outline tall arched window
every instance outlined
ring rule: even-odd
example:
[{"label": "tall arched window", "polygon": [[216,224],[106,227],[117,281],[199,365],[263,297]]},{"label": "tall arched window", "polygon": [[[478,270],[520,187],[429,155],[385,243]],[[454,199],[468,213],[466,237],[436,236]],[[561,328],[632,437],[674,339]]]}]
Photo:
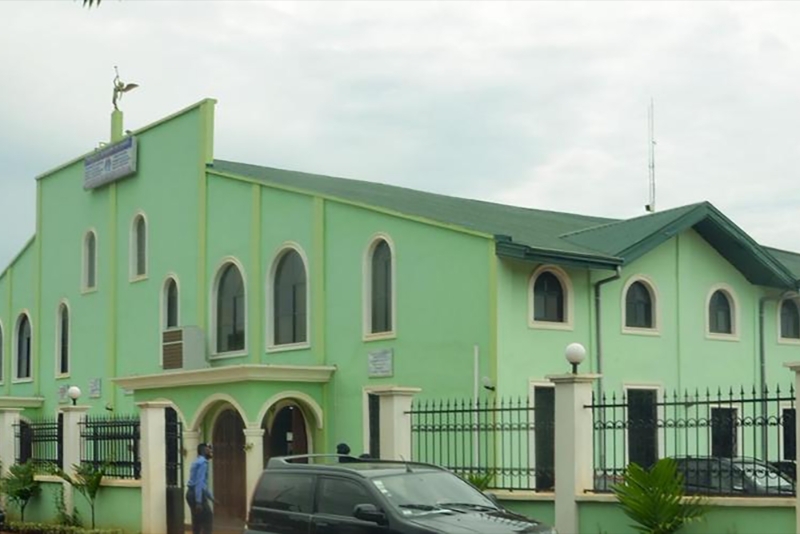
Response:
[{"label": "tall arched window", "polygon": [[165,328],[174,328],[178,326],[179,322],[179,298],[177,282],[174,278],[171,277],[167,279],[165,284],[163,301],[164,305],[163,315]]},{"label": "tall arched window", "polygon": [[733,322],[732,305],[729,297],[723,290],[718,290],[713,293],[709,302],[709,330],[711,333],[724,334],[733,334]]},{"label": "tall arched window", "polygon": [[131,246],[132,262],[131,269],[133,277],[144,277],[147,273],[147,224],[144,215],[140,214],[134,218],[131,237]]},{"label": "tall arched window", "polygon": [[26,379],[31,377],[31,358],[32,344],[31,325],[27,314],[21,314],[18,320],[16,336],[16,375],[17,379]]},{"label": "tall arched window", "polygon": [[782,338],[791,339],[800,339],[800,311],[795,300],[784,300],[781,305],[780,318],[781,329],[780,334]]},{"label": "tall arched window", "polygon": [[275,271],[274,284],[274,300],[273,304],[274,316],[274,345],[301,343],[308,341],[306,329],[307,323],[306,294],[307,287],[305,266],[300,255],[296,250],[290,249],[280,258]]},{"label": "tall arched window", "polygon": [[536,277],[533,290],[534,306],[534,321],[555,322],[561,323],[565,321],[565,307],[564,288],[556,275],[549,271],[544,271]]},{"label": "tall arched window", "polygon": [[228,263],[223,268],[218,279],[216,299],[217,320],[216,331],[216,352],[220,353],[244,350],[245,346],[245,314],[246,304],[243,279],[238,267],[232,263]]},{"label": "tall arched window", "polygon": [[625,323],[626,327],[637,328],[645,328],[650,329],[654,327],[653,299],[650,291],[646,285],[640,281],[636,281],[629,286],[626,293],[625,306],[626,306],[625,317]]},{"label": "tall arched window", "polygon": [[92,231],[90,231],[85,234],[84,241],[84,267],[83,271],[84,277],[83,284],[85,289],[92,289],[96,287],[97,256],[96,245],[96,234]]},{"label": "tall arched window", "polygon": [[65,303],[61,303],[58,310],[57,325],[57,352],[58,374],[64,375],[69,373],[69,337],[70,333],[69,322],[69,309]]},{"label": "tall arched window", "polygon": [[387,241],[381,239],[374,246],[371,259],[371,283],[370,300],[371,314],[370,333],[392,332],[393,326],[392,255],[391,249]]}]

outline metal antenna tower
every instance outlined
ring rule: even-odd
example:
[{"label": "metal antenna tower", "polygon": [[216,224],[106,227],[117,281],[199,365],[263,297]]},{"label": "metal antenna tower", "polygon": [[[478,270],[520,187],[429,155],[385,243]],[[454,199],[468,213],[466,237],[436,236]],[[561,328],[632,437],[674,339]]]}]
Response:
[{"label": "metal antenna tower", "polygon": [[650,104],[648,111],[648,132],[649,136],[648,145],[648,151],[649,161],[648,165],[649,175],[649,203],[645,205],[646,211],[651,213],[656,211],[656,201],[655,196],[656,192],[655,183],[655,157],[654,150],[656,143],[654,136],[654,111],[653,100],[651,96]]}]

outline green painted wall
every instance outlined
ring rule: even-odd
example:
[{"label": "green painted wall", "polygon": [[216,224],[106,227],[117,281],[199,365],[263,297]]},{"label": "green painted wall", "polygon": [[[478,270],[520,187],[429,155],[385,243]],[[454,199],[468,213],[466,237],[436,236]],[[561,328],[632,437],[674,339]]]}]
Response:
[{"label": "green painted wall", "polygon": [[510,510],[552,526],[555,525],[555,512],[554,501],[540,501],[504,500],[499,500],[503,506]]}]

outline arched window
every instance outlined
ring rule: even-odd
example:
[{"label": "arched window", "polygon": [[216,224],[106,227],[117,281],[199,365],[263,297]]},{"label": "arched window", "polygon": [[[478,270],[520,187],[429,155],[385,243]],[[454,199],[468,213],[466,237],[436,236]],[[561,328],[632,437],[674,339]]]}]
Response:
[{"label": "arched window", "polygon": [[69,373],[69,336],[70,332],[69,325],[69,310],[66,304],[62,303],[59,307],[57,321],[57,352],[58,374],[64,375]]},{"label": "arched window", "polygon": [[134,218],[132,229],[131,242],[132,264],[131,269],[133,277],[144,277],[147,273],[147,224],[144,215],[140,214]]},{"label": "arched window", "polygon": [[306,327],[307,323],[306,296],[307,287],[305,266],[301,257],[297,251],[290,249],[280,258],[275,271],[274,284],[274,300],[273,304],[274,316],[274,345],[300,343],[307,341]]},{"label": "arched window", "polygon": [[636,281],[629,286],[626,293],[625,306],[626,306],[625,321],[626,327],[637,328],[646,328],[650,329],[654,327],[653,299],[650,291],[646,285],[640,281]]},{"label": "arched window", "polygon": [[163,297],[164,307],[163,314],[165,328],[174,328],[178,326],[179,322],[179,299],[177,281],[171,277],[166,280],[164,291],[164,299]]},{"label": "arched window", "polygon": [[97,256],[96,245],[96,234],[92,231],[90,231],[85,234],[84,241],[84,279],[83,281],[85,289],[92,289],[96,287]]},{"label": "arched window", "polygon": [[709,332],[719,334],[733,334],[733,322],[732,305],[729,297],[723,290],[716,290],[712,295],[709,304]]},{"label": "arched window", "polygon": [[16,377],[19,379],[26,379],[31,377],[31,356],[32,344],[31,325],[28,316],[23,313],[19,318],[17,326],[16,353]]},{"label": "arched window", "polygon": [[565,322],[565,306],[564,290],[560,281],[556,275],[549,271],[545,271],[537,276],[534,285],[534,321],[557,322]]},{"label": "arched window", "polygon": [[228,263],[223,268],[219,276],[216,299],[217,320],[216,331],[216,352],[220,353],[244,350],[245,346],[245,313],[246,303],[242,276],[237,266],[232,263]]},{"label": "arched window", "polygon": [[780,318],[781,330],[780,330],[782,338],[791,339],[800,339],[800,311],[795,300],[784,300],[781,305]]},{"label": "arched window", "polygon": [[393,328],[393,301],[392,280],[393,276],[392,269],[392,251],[387,241],[379,239],[373,249],[371,260],[371,287],[370,298],[371,314],[370,333],[392,332]]}]

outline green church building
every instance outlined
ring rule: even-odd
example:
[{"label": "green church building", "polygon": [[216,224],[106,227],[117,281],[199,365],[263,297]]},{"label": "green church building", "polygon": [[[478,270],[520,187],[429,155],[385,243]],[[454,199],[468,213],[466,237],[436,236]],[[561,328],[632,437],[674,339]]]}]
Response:
[{"label": "green church building", "polygon": [[[658,395],[671,388],[750,386],[791,380],[783,363],[800,359],[799,254],[762,246],[707,201],[623,220],[514,207],[365,182],[216,159],[214,149],[214,100],[204,100],[133,132],[123,133],[121,112],[114,111],[110,141],[36,177],[36,233],[0,275],[0,433],[15,427],[13,446],[0,444],[2,467],[38,453],[24,436],[38,421],[76,413],[102,420],[158,409],[165,415],[142,418],[152,444],[141,444],[141,455],[165,447],[162,458],[178,470],[178,481],[159,465],[132,476],[107,479],[97,523],[157,534],[173,519],[153,509],[186,474],[199,441],[215,445],[212,475],[219,521],[243,519],[249,493],[266,461],[277,454],[334,452],[338,442],[347,442],[354,452],[393,457],[407,454],[406,415],[412,399],[523,397],[552,405],[552,386],[544,377],[568,371],[563,348],[577,341],[588,349],[581,371],[601,374],[601,390],[642,390]],[[31,516],[45,521],[55,514],[50,500],[43,497],[31,507]],[[77,385],[81,395],[72,402],[68,391]]]}]

